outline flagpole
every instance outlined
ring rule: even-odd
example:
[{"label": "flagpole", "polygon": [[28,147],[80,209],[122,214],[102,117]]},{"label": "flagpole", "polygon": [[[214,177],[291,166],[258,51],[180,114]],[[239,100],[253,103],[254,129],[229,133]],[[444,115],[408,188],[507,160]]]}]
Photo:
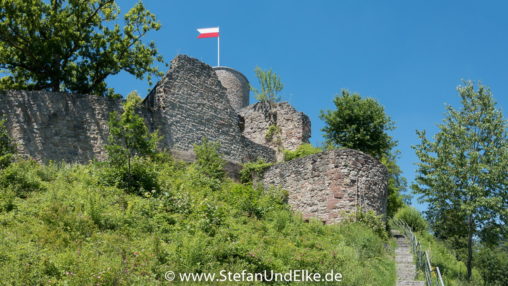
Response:
[{"label": "flagpole", "polygon": [[218,41],[217,39],[218,43],[218,66],[220,66],[220,35],[217,37]]}]

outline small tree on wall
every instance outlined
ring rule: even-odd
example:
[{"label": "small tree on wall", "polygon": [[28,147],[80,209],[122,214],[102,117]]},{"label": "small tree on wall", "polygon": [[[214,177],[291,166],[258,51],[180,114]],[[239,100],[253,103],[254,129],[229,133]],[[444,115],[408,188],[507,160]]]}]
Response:
[{"label": "small tree on wall", "polygon": [[255,99],[261,102],[278,102],[282,99],[279,94],[282,90],[284,86],[283,85],[278,75],[270,69],[271,70],[263,70],[259,67],[256,67],[255,72],[260,86],[260,90],[257,89],[251,86],[251,89],[254,93]]}]

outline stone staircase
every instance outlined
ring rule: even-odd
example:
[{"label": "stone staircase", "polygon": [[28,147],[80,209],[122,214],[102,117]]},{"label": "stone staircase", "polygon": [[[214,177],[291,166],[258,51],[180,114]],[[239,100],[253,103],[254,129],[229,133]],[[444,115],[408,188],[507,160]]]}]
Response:
[{"label": "stone staircase", "polygon": [[396,271],[397,277],[397,286],[425,286],[425,281],[415,281],[416,273],[416,266],[413,260],[413,256],[411,252],[411,246],[409,240],[402,234],[396,230],[392,230],[392,236],[396,239],[397,245],[395,252]]}]

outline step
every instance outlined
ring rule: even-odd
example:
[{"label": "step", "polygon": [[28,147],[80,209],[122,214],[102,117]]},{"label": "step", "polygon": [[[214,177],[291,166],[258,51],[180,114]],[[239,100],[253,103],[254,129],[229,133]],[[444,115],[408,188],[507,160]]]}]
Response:
[{"label": "step", "polygon": [[413,254],[411,252],[411,247],[410,243],[407,238],[403,235],[399,233],[391,233],[396,237],[397,247],[395,251],[396,272],[397,276],[397,286],[425,286],[425,281],[415,281],[416,273],[416,266],[414,262]]}]

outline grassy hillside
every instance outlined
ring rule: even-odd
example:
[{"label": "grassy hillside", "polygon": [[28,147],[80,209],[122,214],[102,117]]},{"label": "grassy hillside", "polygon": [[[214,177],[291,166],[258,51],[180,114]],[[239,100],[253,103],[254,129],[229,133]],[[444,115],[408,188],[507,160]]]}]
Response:
[{"label": "grassy hillside", "polygon": [[11,285],[127,285],[167,284],[163,274],[169,270],[176,272],[218,272],[223,269],[232,272],[273,270],[280,273],[293,269],[303,269],[324,274],[332,270],[343,273],[343,281],[336,285],[395,285],[395,267],[392,254],[393,250],[388,241],[375,234],[371,228],[359,223],[347,223],[328,227],[317,221],[304,222],[301,217],[292,213],[285,202],[287,193],[275,189],[264,192],[249,185],[243,185],[228,180],[218,181],[210,178],[194,164],[165,160],[164,164],[147,161],[137,162],[157,187],[155,191],[141,189],[134,193],[120,188],[121,184],[110,179],[113,171],[106,164],[94,163],[87,165],[40,165],[32,161],[18,161],[0,172],[0,284]]}]

